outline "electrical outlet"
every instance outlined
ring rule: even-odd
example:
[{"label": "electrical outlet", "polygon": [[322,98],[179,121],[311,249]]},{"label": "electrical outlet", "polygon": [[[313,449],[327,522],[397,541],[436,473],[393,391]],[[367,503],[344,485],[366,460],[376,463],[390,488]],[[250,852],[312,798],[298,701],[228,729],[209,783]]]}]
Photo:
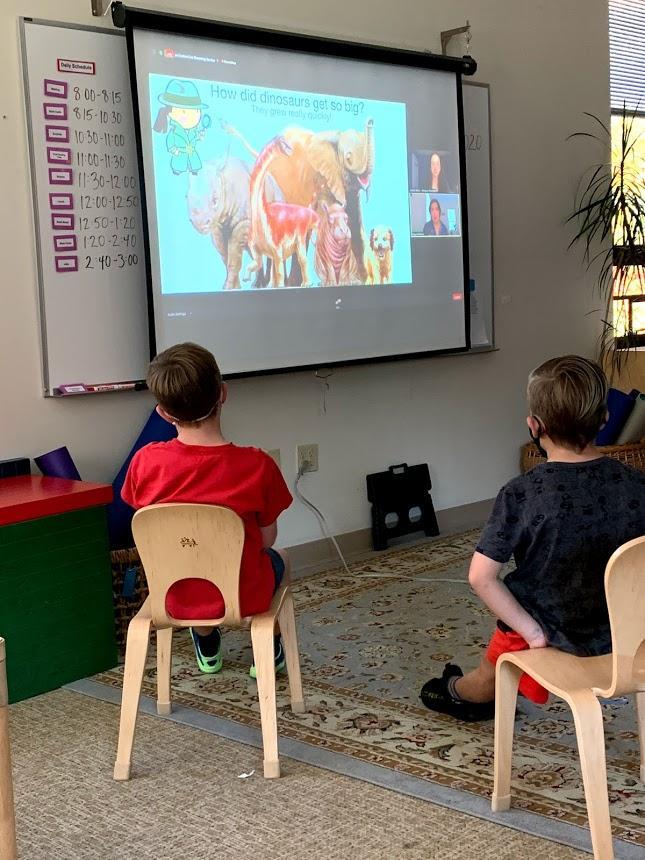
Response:
[{"label": "electrical outlet", "polygon": [[318,471],[318,445],[314,443],[310,444],[298,445],[297,450],[297,468],[299,472],[311,472]]},{"label": "electrical outlet", "polygon": [[281,465],[281,458],[280,449],[269,449],[266,453],[275,461],[278,467],[282,466]]}]

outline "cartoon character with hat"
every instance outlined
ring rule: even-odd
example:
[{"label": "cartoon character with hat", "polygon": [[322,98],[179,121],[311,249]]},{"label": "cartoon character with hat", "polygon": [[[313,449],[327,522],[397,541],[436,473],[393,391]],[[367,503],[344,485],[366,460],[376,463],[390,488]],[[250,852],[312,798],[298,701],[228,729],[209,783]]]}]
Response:
[{"label": "cartoon character with hat", "polygon": [[173,79],[167,85],[164,93],[158,99],[164,105],[160,109],[153,127],[154,131],[166,134],[166,147],[172,157],[170,165],[175,176],[188,171],[195,175],[203,166],[196,147],[198,142],[204,139],[206,130],[210,124],[210,118],[207,114],[202,117],[202,109],[208,106],[202,103],[196,86],[192,81]]}]

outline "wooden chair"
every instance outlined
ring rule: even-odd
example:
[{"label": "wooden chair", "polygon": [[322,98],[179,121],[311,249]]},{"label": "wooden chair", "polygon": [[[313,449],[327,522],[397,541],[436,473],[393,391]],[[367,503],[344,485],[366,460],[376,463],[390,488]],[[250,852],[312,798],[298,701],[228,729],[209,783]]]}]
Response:
[{"label": "wooden chair", "polygon": [[502,655],[497,663],[496,678],[495,749],[492,809],[497,812],[509,810],[511,800],[510,787],[513,735],[518,685],[524,671],[554,694],[564,699],[571,708],[574,718],[594,856],[600,860],[614,860],[607,787],[603,718],[599,698],[610,698],[636,693],[641,754],[640,777],[645,783],[645,536],[626,543],[613,554],[606,567],[605,586],[612,636],[612,653],[605,656],[580,658],[552,648],[536,649]]},{"label": "wooden chair", "polygon": [[[149,596],[128,627],[118,748],[114,772],[114,780],[129,780],[132,751],[138,707],[151,630],[157,630],[157,713],[164,715],[171,713],[171,656],[173,628],[220,626],[250,627],[257,678],[264,752],[264,777],[271,778],[280,777],[278,751],[274,651],[274,623],[279,620],[288,673],[292,712],[303,713],[305,709],[302,690],[293,600],[287,574],[266,613],[242,619],[239,600],[239,577],[244,535],[243,523],[239,516],[228,508],[198,504],[160,504],[141,509],[133,517],[133,533],[149,586]],[[200,578],[213,584],[219,589],[225,604],[224,615],[218,618],[180,619],[169,616],[166,611],[166,594],[173,584],[184,578]]]},{"label": "wooden chair", "polygon": [[8,698],[4,639],[0,638],[0,859],[5,860],[16,860],[17,854],[11,763],[9,741],[8,708]]}]

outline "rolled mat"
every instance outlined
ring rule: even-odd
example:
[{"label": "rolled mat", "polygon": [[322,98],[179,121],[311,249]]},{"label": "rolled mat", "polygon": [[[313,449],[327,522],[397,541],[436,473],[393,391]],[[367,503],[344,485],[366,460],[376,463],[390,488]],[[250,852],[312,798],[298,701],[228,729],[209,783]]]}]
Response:
[{"label": "rolled mat", "polygon": [[600,446],[613,445],[621,432],[633,409],[637,392],[633,391],[628,394],[614,388],[610,388],[608,393],[607,406],[609,415],[605,426],[601,428],[596,438],[596,444]]},{"label": "rolled mat", "polygon": [[639,394],[634,403],[634,407],[616,441],[616,444],[627,444],[633,442],[638,442],[645,437],[645,394]]},{"label": "rolled mat", "polygon": [[129,465],[136,452],[149,443],[168,441],[176,436],[176,428],[159,416],[157,412],[153,410],[113,482],[113,501],[107,508],[110,545],[113,550],[133,547],[131,524],[134,510],[121,499],[121,491]]},{"label": "rolled mat", "polygon": [[75,480],[81,480],[78,470],[66,446],[61,447],[34,458],[37,465],[45,477],[54,477]]}]

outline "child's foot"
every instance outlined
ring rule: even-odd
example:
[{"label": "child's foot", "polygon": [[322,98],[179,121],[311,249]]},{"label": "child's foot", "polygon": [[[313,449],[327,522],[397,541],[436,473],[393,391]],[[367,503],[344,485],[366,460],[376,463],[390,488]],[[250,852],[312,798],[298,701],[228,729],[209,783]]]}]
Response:
[{"label": "child's foot", "polygon": [[[283,670],[286,664],[286,660],[282,643],[281,636],[279,635],[274,636],[274,652],[275,670],[276,674]],[[250,678],[257,679],[257,673],[254,662],[249,669]]]},{"label": "child's foot", "polygon": [[221,640],[221,635],[219,629],[215,628],[211,633],[206,636],[201,636],[191,627],[190,632],[194,647],[198,666],[201,672],[209,674],[213,674],[219,672],[222,667]]},{"label": "child's foot", "polygon": [[482,703],[470,702],[459,697],[455,689],[455,680],[463,675],[461,668],[453,664],[447,663],[441,677],[429,680],[423,687],[420,693],[420,697],[424,705],[431,710],[450,715],[463,721],[476,722],[493,719],[495,711],[494,702]]}]

